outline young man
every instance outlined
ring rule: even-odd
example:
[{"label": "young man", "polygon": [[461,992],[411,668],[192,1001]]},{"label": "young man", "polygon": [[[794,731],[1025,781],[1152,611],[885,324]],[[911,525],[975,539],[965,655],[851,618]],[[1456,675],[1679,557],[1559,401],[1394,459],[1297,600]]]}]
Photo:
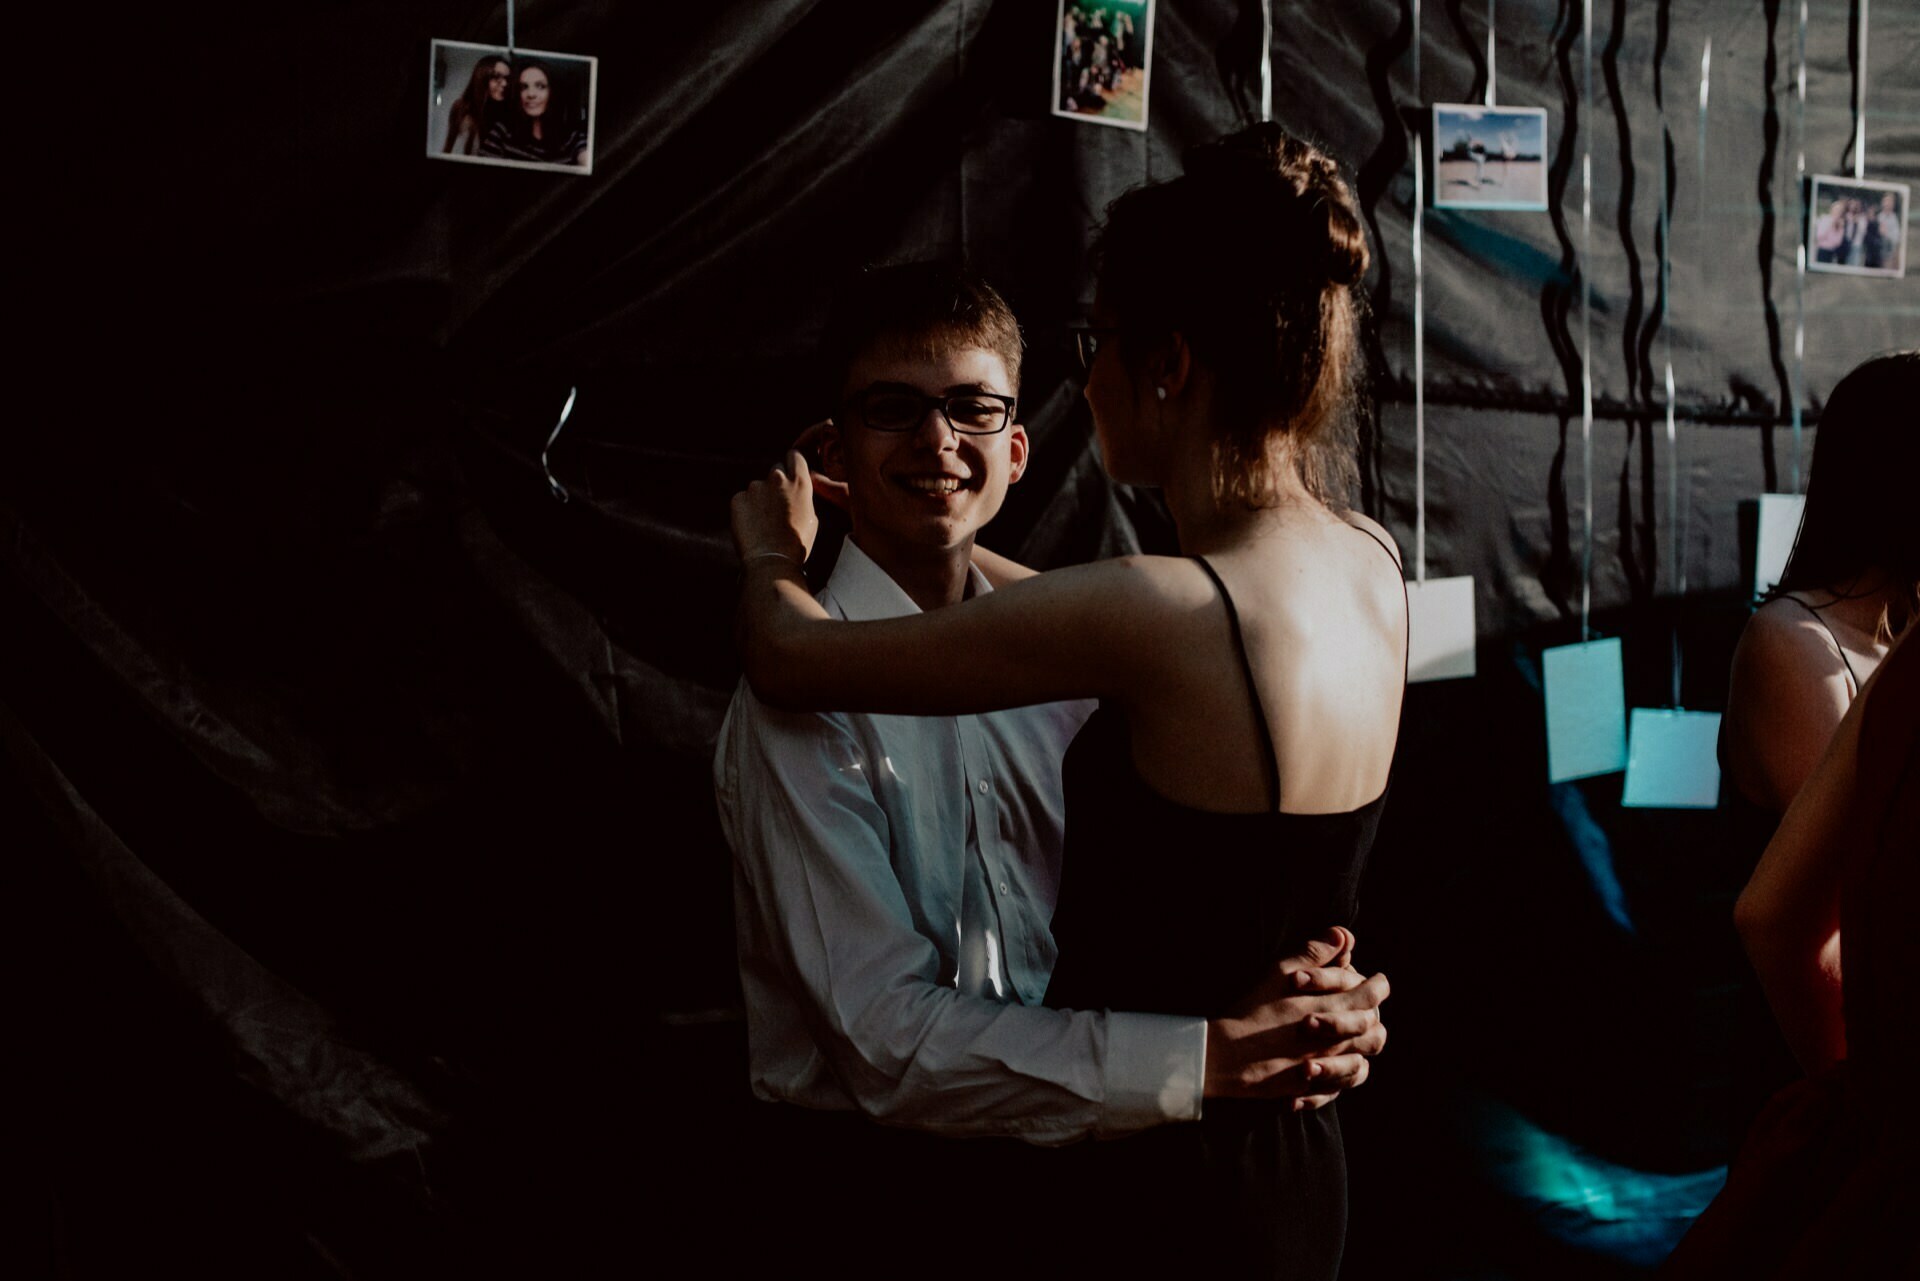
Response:
[{"label": "young man", "polygon": [[[1092,704],[1062,703],[959,717],[784,713],[761,704],[742,682],[719,737],[714,776],[724,830],[733,849],[738,943],[754,1094],[785,1105],[769,1122],[807,1131],[800,1143],[878,1143],[898,1182],[911,1182],[895,1159],[914,1142],[856,1121],[858,1117],[941,1136],[1013,1136],[1041,1146],[1198,1119],[1204,1094],[1314,1095],[1311,1104],[1365,1078],[1365,1056],[1385,1041],[1376,1015],[1385,980],[1360,985],[1337,938],[1290,962],[1231,1019],[1047,1008],[1041,1005],[1055,958],[1049,923],[1059,882],[1063,829],[1060,760]],[[985,283],[959,269],[920,265],[865,273],[833,326],[840,408],[822,443],[826,474],[842,484],[852,530],[819,600],[833,617],[862,621],[945,607],[992,588],[976,561],[975,538],[1025,470],[1029,443],[1015,413],[1021,350],[1018,326],[1003,300]],[[918,1170],[955,1168],[954,1149],[993,1152],[992,1145],[920,1144]],[[800,1108],[841,1118],[826,1125],[799,1119]],[[967,680],[967,655],[954,654],[951,679]],[[981,550],[996,572],[1016,572]]]}]

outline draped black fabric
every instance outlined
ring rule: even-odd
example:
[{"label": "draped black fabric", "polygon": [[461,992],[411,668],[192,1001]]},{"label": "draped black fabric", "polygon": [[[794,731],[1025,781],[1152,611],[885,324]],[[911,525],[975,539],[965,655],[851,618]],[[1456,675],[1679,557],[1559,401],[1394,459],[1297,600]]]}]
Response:
[{"label": "draped black fabric", "polygon": [[[1171,542],[1158,500],[1104,479],[1058,327],[1085,313],[1089,233],[1107,202],[1256,111],[1259,5],[1238,0],[1162,0],[1153,36],[1150,131],[1084,127],[1047,114],[1054,6],[989,0],[518,6],[521,44],[601,58],[591,177],[462,166],[423,157],[430,39],[503,40],[504,8],[444,1],[401,9],[364,2],[124,15],[82,34],[85,63],[39,60],[22,92],[55,119],[20,156],[27,226],[18,236],[21,413],[0,457],[0,809],[34,985],[24,1037],[47,1102],[29,1152],[44,1177],[54,1264],[72,1274],[410,1275],[604,1257],[723,1260],[749,1209],[728,1196],[744,1087],[726,877],[705,763],[734,679],[725,498],[824,408],[814,351],[834,281],[861,263],[961,253],[1005,289],[1029,331],[1022,401],[1035,461],[986,541],[1045,567]],[[1344,1107],[1355,1164],[1353,1268],[1384,1268],[1418,1222],[1436,1258],[1603,1268],[1470,1179],[1442,1191],[1387,1168],[1410,1142],[1448,1153],[1462,1092],[1491,1091],[1619,1164],[1672,1173],[1719,1161],[1710,1027],[1730,948],[1728,870],[1700,852],[1709,816],[1620,812],[1617,779],[1546,787],[1534,655],[1577,633],[1582,537],[1580,289],[1592,285],[1595,622],[1626,637],[1630,700],[1663,703],[1670,628],[1683,636],[1690,706],[1717,706],[1744,590],[1753,496],[1792,485],[1794,389],[1811,429],[1826,391],[1857,360],[1920,334],[1920,283],[1794,273],[1801,138],[1810,172],[1848,172],[1856,75],[1845,8],[1815,9],[1801,135],[1792,5],[1595,5],[1593,100],[1583,105],[1580,5],[1500,5],[1499,100],[1549,109],[1551,214],[1428,211],[1425,221],[1428,572],[1476,577],[1482,677],[1418,690],[1360,928],[1366,961],[1395,973],[1395,1066]],[[1405,125],[1421,101],[1478,101],[1486,78],[1479,6],[1426,5],[1417,86],[1410,3],[1275,6],[1273,114],[1349,162],[1375,238],[1373,374],[1381,412],[1364,442],[1362,505],[1412,547],[1412,172]],[[1875,4],[1868,73],[1868,177],[1920,179],[1920,11]],[[1668,566],[1662,362],[1670,341],[1679,391],[1687,598]],[[1458,1008],[1461,965],[1535,1022],[1488,1043]],[[1672,296],[1661,309],[1658,228],[1663,169],[1672,198]],[[1700,52],[1714,41],[1704,187],[1698,130]],[[539,458],[571,387],[579,401],[549,460],[567,501],[551,492]],[[1591,253],[1583,254],[1581,157],[1592,147]],[[1650,1044],[1674,1067],[1652,1080],[1633,1054]],[[1594,1028],[1626,1022],[1645,1040],[1593,1042]],[[1805,309],[1804,382],[1797,381],[1793,318]]]}]

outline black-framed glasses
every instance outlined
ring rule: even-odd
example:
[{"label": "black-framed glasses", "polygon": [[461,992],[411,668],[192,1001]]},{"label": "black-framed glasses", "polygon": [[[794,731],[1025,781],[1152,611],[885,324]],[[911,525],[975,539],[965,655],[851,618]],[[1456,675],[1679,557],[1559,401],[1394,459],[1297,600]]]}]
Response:
[{"label": "black-framed glasses", "polygon": [[1068,325],[1068,332],[1073,336],[1076,354],[1084,371],[1090,371],[1098,350],[1110,338],[1124,331],[1118,326]]},{"label": "black-framed glasses", "polygon": [[1003,431],[1013,420],[1018,398],[987,392],[971,392],[942,396],[927,395],[908,388],[884,386],[867,388],[848,397],[848,406],[855,418],[870,429],[883,432],[906,432],[918,427],[929,408],[937,408],[950,428],[959,434],[988,435]]}]

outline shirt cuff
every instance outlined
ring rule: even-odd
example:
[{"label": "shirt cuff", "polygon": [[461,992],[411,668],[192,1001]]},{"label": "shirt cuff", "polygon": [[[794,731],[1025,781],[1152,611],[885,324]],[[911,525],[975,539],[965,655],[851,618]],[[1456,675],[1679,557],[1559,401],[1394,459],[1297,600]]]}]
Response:
[{"label": "shirt cuff", "polygon": [[1107,1030],[1104,1066],[1105,1103],[1097,1133],[1102,1137],[1115,1137],[1167,1122],[1198,1120],[1200,1116],[1204,1079],[1206,1020],[1195,1017],[1110,1011],[1106,1016]]}]

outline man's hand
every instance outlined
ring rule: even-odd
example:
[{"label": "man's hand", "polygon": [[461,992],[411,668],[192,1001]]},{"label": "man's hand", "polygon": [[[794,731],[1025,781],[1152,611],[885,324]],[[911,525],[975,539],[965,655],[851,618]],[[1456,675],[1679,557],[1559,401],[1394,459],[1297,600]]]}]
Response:
[{"label": "man's hand", "polygon": [[1328,935],[1310,942],[1302,954],[1283,959],[1231,1014],[1209,1021],[1204,1092],[1207,1097],[1291,1098],[1297,1111],[1326,1105],[1343,1090],[1364,1083],[1369,1073],[1368,1059],[1385,1047],[1386,1029],[1378,1010],[1390,992],[1384,973],[1365,979],[1351,966],[1353,934],[1336,926]]}]

